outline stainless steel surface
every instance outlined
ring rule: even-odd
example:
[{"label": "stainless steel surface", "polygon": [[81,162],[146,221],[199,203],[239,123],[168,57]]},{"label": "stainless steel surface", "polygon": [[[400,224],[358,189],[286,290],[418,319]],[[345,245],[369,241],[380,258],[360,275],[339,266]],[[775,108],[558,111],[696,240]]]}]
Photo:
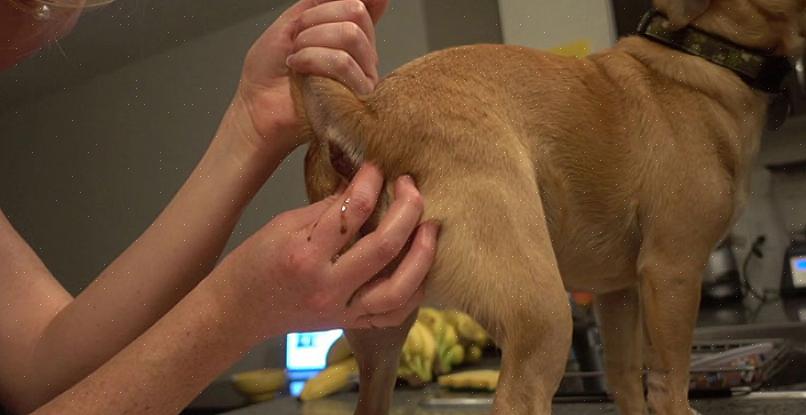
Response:
[{"label": "stainless steel surface", "polygon": [[736,397],[736,399],[749,400],[804,400],[804,411],[806,411],[806,391],[762,391],[760,392],[753,392],[743,396]]},{"label": "stainless steel surface", "polygon": [[781,338],[806,343],[806,323],[802,322],[785,322],[783,323],[763,323],[757,324],[735,325],[704,327],[696,329],[694,334],[696,340],[723,340]]},{"label": "stainless steel surface", "polygon": [[[699,400],[692,401],[692,406],[703,415],[791,415],[804,413],[806,406],[806,399],[799,394],[752,393],[742,397]],[[331,399],[302,403],[290,398],[284,398],[277,401],[255,405],[226,413],[230,415],[262,415],[266,414],[277,415],[353,415],[357,395],[353,393],[339,395]],[[388,415],[463,415],[490,414],[490,405],[485,405],[428,407],[421,404],[428,391],[409,391],[396,391],[394,404]],[[615,405],[609,402],[571,403],[554,403],[553,408],[553,415],[618,415]]]},{"label": "stainless steel surface", "polygon": [[453,398],[443,397],[441,398],[424,398],[420,404],[425,407],[433,407],[438,408],[443,407],[460,407],[483,406],[491,406],[493,402],[493,397],[480,397],[476,398],[464,397],[457,397]]}]

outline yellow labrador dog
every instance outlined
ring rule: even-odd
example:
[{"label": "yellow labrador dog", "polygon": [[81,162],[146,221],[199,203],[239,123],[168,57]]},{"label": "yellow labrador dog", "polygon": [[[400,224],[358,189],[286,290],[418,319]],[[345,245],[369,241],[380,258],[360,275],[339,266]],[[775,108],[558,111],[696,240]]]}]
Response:
[{"label": "yellow labrador dog", "polygon": [[[637,36],[622,39],[614,48],[579,60],[513,46],[479,45],[446,50],[420,58],[394,72],[369,96],[357,97],[337,83],[318,78],[297,79],[297,102],[304,111],[312,143],[306,158],[306,182],[312,202],[331,195],[363,160],[378,164],[389,179],[408,173],[414,177],[427,203],[423,220],[435,219],[443,223],[437,258],[427,282],[427,296],[435,303],[468,311],[487,327],[503,351],[502,372],[494,406],[494,414],[548,414],[564,370],[571,339],[571,320],[566,289],[595,292],[606,351],[606,366],[610,390],[623,414],[690,414],[687,398],[690,345],[699,304],[700,278],[712,248],[727,231],[743,204],[750,165],[757,151],[771,95],[752,86],[755,77],[728,69],[705,58],[692,55],[659,41]],[[802,49],[802,21],[806,0],[656,0],[655,5],[665,15],[656,31],[695,27],[724,43],[774,56],[786,56]],[[388,411],[400,349],[409,325],[400,328],[348,331],[348,337],[359,360],[361,373],[359,414],[378,415]],[[383,211],[393,193],[391,179],[378,209]],[[641,379],[644,367],[649,370],[647,400]]]}]

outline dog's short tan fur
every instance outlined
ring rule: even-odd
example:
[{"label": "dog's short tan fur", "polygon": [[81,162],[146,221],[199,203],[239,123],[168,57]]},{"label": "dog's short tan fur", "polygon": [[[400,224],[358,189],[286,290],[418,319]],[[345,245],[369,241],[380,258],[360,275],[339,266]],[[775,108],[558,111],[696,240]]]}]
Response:
[{"label": "dog's short tan fur", "polygon": [[[430,54],[405,66],[386,78],[372,95],[359,99],[334,82],[313,78],[299,84],[313,142],[306,160],[308,190],[313,201],[328,196],[345,179],[330,166],[330,146],[339,146],[353,163],[376,162],[390,179],[406,173],[413,175],[427,203],[424,219],[439,219],[443,225],[436,262],[428,280],[428,296],[436,303],[469,311],[491,331],[503,351],[502,376],[494,407],[495,414],[547,414],[564,369],[571,336],[571,322],[565,289],[595,292],[606,350],[606,365],[610,388],[623,414],[644,414],[649,406],[658,414],[687,414],[689,352],[699,301],[700,277],[711,250],[728,229],[743,203],[750,164],[758,149],[768,97],[752,89],[726,69],[636,37],[623,39],[612,49],[578,60],[512,46],[469,46]],[[806,0],[655,0],[675,25],[693,24],[744,45],[790,55],[803,46],[799,26]],[[409,325],[396,329],[353,331],[347,333],[361,364],[361,391],[357,414],[386,414],[399,350]],[[641,375],[644,366],[648,367],[648,404],[644,398]],[[380,211],[392,192],[388,188]]]}]

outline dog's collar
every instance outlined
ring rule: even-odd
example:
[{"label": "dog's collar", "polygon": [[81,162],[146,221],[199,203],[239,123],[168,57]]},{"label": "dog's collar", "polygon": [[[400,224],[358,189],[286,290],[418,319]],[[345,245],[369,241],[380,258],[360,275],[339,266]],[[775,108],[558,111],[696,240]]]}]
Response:
[{"label": "dog's collar", "polygon": [[654,9],[644,15],[638,29],[638,34],[648,39],[689,54],[703,58],[713,63],[731,70],[744,80],[749,86],[767,93],[776,94],[782,92],[782,84],[785,77],[792,71],[792,66],[789,60],[783,57],[773,56],[763,51],[747,48],[720,37],[689,26],[678,30],[672,30],[668,28],[668,19],[662,14]]}]

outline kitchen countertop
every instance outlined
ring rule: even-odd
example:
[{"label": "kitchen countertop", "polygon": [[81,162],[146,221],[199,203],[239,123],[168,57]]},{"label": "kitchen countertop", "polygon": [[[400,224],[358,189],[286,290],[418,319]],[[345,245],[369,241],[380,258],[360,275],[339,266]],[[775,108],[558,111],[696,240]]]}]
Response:
[{"label": "kitchen countertop", "polygon": [[706,304],[701,307],[698,317],[697,328],[704,328],[718,326],[753,325],[770,324],[782,324],[800,322],[806,323],[806,297],[780,298],[761,303],[751,297],[742,302],[732,302],[717,304]]},{"label": "kitchen countertop", "polygon": [[[722,304],[702,307],[695,337],[701,340],[716,340],[720,339],[782,337],[782,333],[802,345],[806,345],[806,298],[789,300],[774,300],[762,304],[751,299],[742,303]],[[215,400],[228,395],[233,405],[193,405],[209,408],[205,411],[188,410],[187,414],[197,414],[223,413],[229,415],[269,414],[276,415],[308,415],[352,415],[357,396],[355,392],[341,393],[329,398],[303,404],[294,398],[285,396],[272,401],[244,407],[226,412],[226,407],[232,408],[243,405],[243,399],[235,393],[227,383],[221,382],[210,387],[218,390]],[[806,406],[806,392],[786,392],[786,390],[806,390],[806,382],[794,388],[784,388],[774,392],[755,393],[741,397],[693,400],[692,404],[702,415],[715,414],[760,414],[764,415],[804,413]],[[390,415],[461,415],[489,414],[489,405],[462,407],[435,407],[422,404],[430,397],[443,393],[436,386],[425,390],[399,388],[395,391],[394,402]],[[554,414],[617,414],[615,407],[611,402],[570,402],[561,398],[554,406]],[[798,362],[798,368],[806,363]]]},{"label": "kitchen countertop", "polygon": [[[806,407],[806,394],[800,394],[803,396],[786,399],[773,399],[769,397],[752,398],[752,397],[697,400],[692,402],[693,407],[703,415],[789,415],[802,413]],[[226,413],[226,415],[352,415],[357,397],[355,392],[339,394],[332,398],[302,403],[290,397],[254,405]],[[431,392],[427,391],[397,390],[394,396],[394,403],[389,415],[488,415],[491,407],[487,405],[460,408],[454,407],[430,407],[422,405],[421,401]],[[553,414],[558,415],[617,415],[618,413],[614,404],[607,402],[591,403],[554,403]]]}]

